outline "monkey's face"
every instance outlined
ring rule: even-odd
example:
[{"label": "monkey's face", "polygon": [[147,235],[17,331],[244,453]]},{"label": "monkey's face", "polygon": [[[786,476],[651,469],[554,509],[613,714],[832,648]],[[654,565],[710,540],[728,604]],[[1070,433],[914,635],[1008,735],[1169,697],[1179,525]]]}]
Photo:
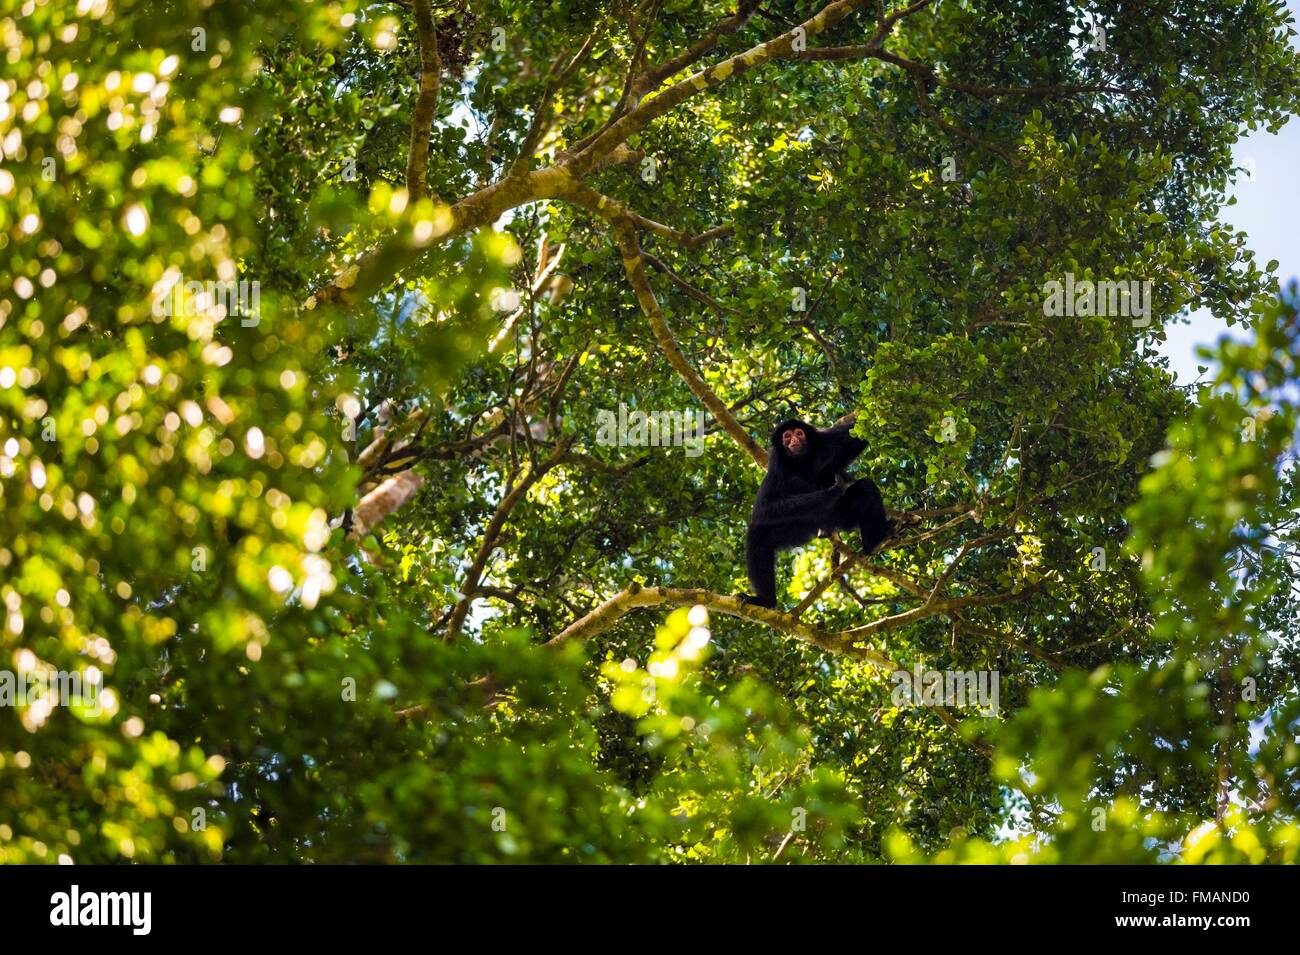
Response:
[{"label": "monkey's face", "polygon": [[795,458],[801,457],[807,449],[807,436],[803,428],[795,427],[784,431],[781,438],[783,447],[788,454]]}]

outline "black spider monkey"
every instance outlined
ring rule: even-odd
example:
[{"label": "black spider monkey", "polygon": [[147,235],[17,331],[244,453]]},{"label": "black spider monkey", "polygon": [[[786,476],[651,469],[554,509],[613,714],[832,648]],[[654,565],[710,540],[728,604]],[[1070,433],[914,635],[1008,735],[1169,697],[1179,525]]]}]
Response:
[{"label": "black spider monkey", "polygon": [[866,442],[851,435],[853,422],[851,417],[827,429],[818,429],[797,418],[784,421],[774,430],[767,473],[759,489],[747,531],[746,550],[748,577],[754,594],[741,596],[744,602],[772,608],[776,607],[776,551],[804,545],[820,532],[859,529],[864,553],[869,553],[895,532],[894,524],[885,514],[882,497],[875,483],[866,477],[851,482],[842,472],[866,447]]}]

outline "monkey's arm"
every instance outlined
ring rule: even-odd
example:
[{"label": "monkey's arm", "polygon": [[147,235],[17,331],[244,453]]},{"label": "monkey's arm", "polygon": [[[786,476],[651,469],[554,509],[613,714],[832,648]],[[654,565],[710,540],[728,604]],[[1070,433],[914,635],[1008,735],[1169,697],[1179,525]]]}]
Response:
[{"label": "monkey's arm", "polygon": [[831,428],[818,431],[818,441],[821,446],[816,465],[816,473],[821,476],[835,476],[859,456],[866,447],[866,441],[852,435],[853,419],[849,417],[841,420]]}]

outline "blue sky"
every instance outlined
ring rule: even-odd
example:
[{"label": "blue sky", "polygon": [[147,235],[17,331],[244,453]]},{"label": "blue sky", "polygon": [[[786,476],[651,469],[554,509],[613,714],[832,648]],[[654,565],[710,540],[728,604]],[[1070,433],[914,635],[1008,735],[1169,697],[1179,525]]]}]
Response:
[{"label": "blue sky", "polygon": [[[1222,221],[1248,234],[1247,244],[1254,252],[1260,269],[1272,259],[1279,261],[1277,275],[1284,286],[1294,277],[1300,276],[1300,251],[1297,247],[1297,226],[1300,222],[1300,179],[1297,175],[1300,152],[1300,116],[1293,119],[1275,135],[1261,130],[1244,137],[1235,145],[1234,155],[1238,165],[1254,165],[1253,181],[1241,177],[1232,190],[1238,204],[1222,209]],[[1177,372],[1179,383],[1187,383],[1197,378],[1195,346],[1216,342],[1229,329],[1206,312],[1191,315],[1191,323],[1167,326],[1168,340],[1160,350],[1170,358],[1171,369]],[[1288,8],[1294,20],[1300,19],[1300,0],[1288,0]],[[1241,326],[1230,332],[1235,336],[1241,335]],[[1296,46],[1298,38],[1293,36],[1291,45]]]}]

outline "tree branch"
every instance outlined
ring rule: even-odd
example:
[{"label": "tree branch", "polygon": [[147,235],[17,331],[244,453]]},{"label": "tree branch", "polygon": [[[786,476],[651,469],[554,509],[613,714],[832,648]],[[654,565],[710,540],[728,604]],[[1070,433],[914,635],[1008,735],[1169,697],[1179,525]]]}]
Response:
[{"label": "tree branch", "polygon": [[959,612],[955,612],[950,615],[959,631],[987,638],[1013,647],[1032,656],[1058,671],[1069,669],[1067,664],[1050,655],[1037,646],[997,630],[972,623]]},{"label": "tree branch", "polygon": [[518,153],[510,168],[508,175],[515,176],[526,170],[536,148],[546,131],[550,105],[555,93],[589,54],[601,32],[602,24],[598,23],[589,33],[580,49],[562,70],[559,66],[563,56],[552,65],[551,72],[542,96],[537,106],[529,129],[521,143]]},{"label": "tree branch", "polygon": [[[645,100],[600,132],[575,146],[568,163],[573,174],[579,177],[584,175],[617,144],[624,142],[632,135],[694,96],[790,53],[796,41],[822,33],[867,4],[870,0],[835,0],[797,27],[775,38],[699,71]],[[929,4],[929,0],[912,5],[917,9]]]},{"label": "tree branch", "polygon": [[635,609],[660,606],[687,606],[702,605],[713,611],[768,626],[796,637],[811,645],[830,652],[848,656],[872,664],[884,672],[892,672],[901,668],[873,649],[865,646],[851,646],[837,634],[800,621],[790,614],[742,602],[738,596],[716,594],[708,590],[659,587],[645,587],[634,582],[618,594],[605,601],[545,644],[555,646],[571,640],[584,640],[608,630],[625,615]]},{"label": "tree branch", "polygon": [[926,80],[916,74],[912,74],[919,107],[936,125],[948,132],[978,147],[989,151],[997,155],[1012,166],[1021,166],[1021,161],[1001,147],[985,140],[943,118],[930,100]]},{"label": "tree branch", "polygon": [[427,181],[430,130],[439,95],[442,65],[437,47],[437,35],[429,0],[414,0],[414,12],[419,46],[420,68],[419,90],[412,115],[406,177],[408,194],[412,204],[428,194]]},{"label": "tree branch", "polygon": [[723,37],[737,32],[744,27],[760,5],[760,0],[741,0],[735,13],[730,17],[718,23],[685,51],[646,71],[633,82],[634,95],[655,88],[665,80],[698,61],[712,50]]},{"label": "tree branch", "polygon": [[1011,534],[1011,530],[1003,529],[980,538],[964,542],[953,559],[943,571],[926,599],[926,605],[931,605],[936,602],[958,565],[967,555],[971,551],[1003,539]]},{"label": "tree branch", "polygon": [[653,292],[646,270],[635,228],[630,218],[619,215],[611,223],[626,274],[639,304],[647,317],[657,340],[668,361],[685,381],[691,390],[723,428],[760,466],[766,468],[768,455],[755,441],[687,360],[679,346]]},{"label": "tree branch", "polygon": [[542,463],[529,469],[527,475],[500,502],[484,534],[474,559],[466,573],[460,591],[462,595],[448,619],[446,640],[454,639],[460,632],[478,588],[484,569],[510,513],[531,487],[544,475],[563,460],[573,439],[571,436],[560,441],[551,455]]},{"label": "tree branch", "polygon": [[952,79],[939,73],[930,66],[885,50],[877,42],[829,47],[820,47],[791,52],[785,59],[804,61],[831,61],[875,59],[891,64],[940,87],[982,98],[1001,96],[1063,96],[1090,93],[1106,93],[1128,96],[1141,96],[1143,92],[1105,84],[1042,84],[1021,87],[977,84]]},{"label": "tree branch", "polygon": [[[399,229],[355,261],[341,269],[306,301],[305,308],[345,304],[374,292],[393,276],[422,259],[431,243],[444,243],[471,230],[492,224],[507,210],[539,199],[556,198],[581,185],[580,178],[600,167],[627,138],[691,97],[790,53],[798,35],[797,28],[689,77],[645,101],[596,134],[571,148],[562,161],[549,168],[529,170],[516,161],[504,178],[477,191],[443,210],[431,235],[418,241],[409,229]],[[869,0],[835,0],[802,24],[804,38],[823,32],[866,5]],[[900,19],[928,6],[930,0],[919,1],[881,17],[872,42],[877,42]]]},{"label": "tree branch", "polygon": [[688,282],[661,260],[643,250],[642,255],[646,262],[658,271],[666,276],[687,295],[722,315],[739,314],[738,310],[732,309],[723,305],[707,293]]},{"label": "tree branch", "polygon": [[[644,587],[638,583],[632,583],[618,594],[605,601],[545,644],[551,648],[571,641],[588,639],[606,631],[629,612],[642,608],[664,606],[703,606],[713,612],[769,626],[821,649],[866,663],[884,675],[906,669],[866,644],[851,631],[835,633],[801,622],[792,615],[742,602],[739,597],[716,594],[708,590],[659,587]],[[930,706],[940,719],[956,731],[961,723],[944,706]],[[991,755],[991,747],[981,741],[965,741],[984,755]]]},{"label": "tree branch", "polygon": [[734,225],[727,223],[722,224],[697,235],[693,235],[660,223],[628,210],[627,215],[636,225],[677,244],[693,249],[697,249],[713,240],[734,234]]},{"label": "tree branch", "polygon": [[1028,596],[1040,585],[1035,585],[1020,591],[1015,591],[992,595],[959,596],[928,601],[907,611],[870,622],[841,632],[838,636],[843,639],[857,639],[893,630],[949,610],[975,606],[992,606],[1015,602]]}]

